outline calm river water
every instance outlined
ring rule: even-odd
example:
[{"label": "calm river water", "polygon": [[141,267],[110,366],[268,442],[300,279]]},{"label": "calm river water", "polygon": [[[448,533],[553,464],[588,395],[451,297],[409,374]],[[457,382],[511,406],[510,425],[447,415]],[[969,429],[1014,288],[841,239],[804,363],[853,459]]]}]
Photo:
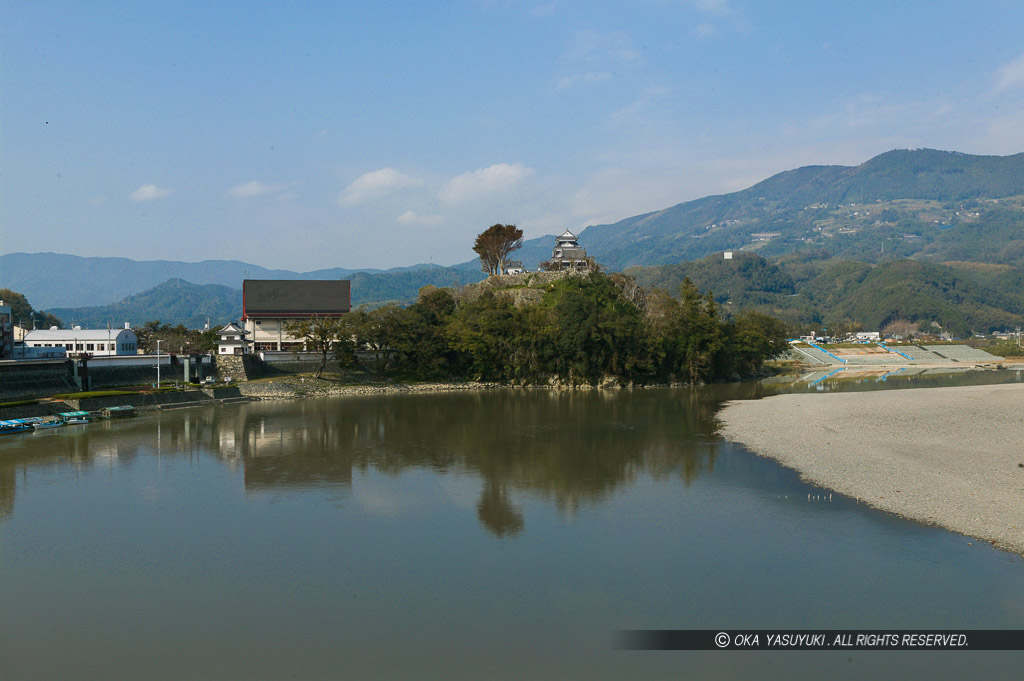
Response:
[{"label": "calm river water", "polygon": [[145,414],[135,419],[3,437],[0,441],[0,679],[540,679],[823,678],[1020,678],[1024,653],[645,652],[617,650],[617,630],[661,628],[1024,628],[1024,561],[962,536],[889,516],[801,482],[796,474],[716,436],[715,412],[723,401],[783,390],[855,389],[1020,379],[1011,373],[924,379],[809,375],[800,381],[618,392],[499,391],[260,402]]}]

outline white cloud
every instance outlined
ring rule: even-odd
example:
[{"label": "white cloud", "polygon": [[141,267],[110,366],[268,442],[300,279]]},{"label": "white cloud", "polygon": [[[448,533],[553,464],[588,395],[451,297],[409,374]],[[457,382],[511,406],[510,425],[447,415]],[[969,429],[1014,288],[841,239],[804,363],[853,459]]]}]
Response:
[{"label": "white cloud", "polygon": [[568,89],[580,85],[591,85],[610,80],[612,78],[612,74],[608,72],[591,72],[562,77],[555,88],[560,91]]},{"label": "white cloud", "polygon": [[592,30],[581,30],[574,33],[569,43],[565,58],[571,62],[580,63],[589,63],[624,64],[640,60],[640,53],[633,47],[631,35],[621,31],[613,31],[604,33]]},{"label": "white cloud", "polygon": [[540,5],[534,7],[528,12],[528,16],[535,17],[539,17],[548,16],[554,14],[558,8],[557,3],[553,2]]},{"label": "white cloud", "polygon": [[398,216],[397,220],[400,224],[407,225],[414,225],[435,226],[439,224],[443,221],[443,216],[439,215],[420,215],[410,210]]},{"label": "white cloud", "polygon": [[442,187],[439,193],[439,198],[446,203],[459,203],[482,196],[509,191],[522,181],[536,173],[533,169],[519,163],[507,164],[501,163],[459,175],[453,178]]},{"label": "white cloud", "polygon": [[344,189],[337,200],[343,205],[353,205],[370,200],[377,199],[399,190],[420,185],[424,183],[422,179],[412,177],[389,167],[367,173],[359,177]]},{"label": "white cloud", "polygon": [[1003,66],[996,72],[994,90],[997,92],[1018,88],[1024,86],[1024,55],[1023,55]]},{"label": "white cloud", "polygon": [[231,188],[226,192],[231,198],[242,199],[256,198],[267,195],[279,193],[288,188],[289,185],[281,184],[265,184],[255,180]]},{"label": "white cloud", "polygon": [[158,187],[152,184],[148,184],[140,187],[129,195],[132,200],[138,202],[145,202],[164,198],[170,195],[174,191],[171,189]]},{"label": "white cloud", "polygon": [[733,10],[729,5],[727,0],[691,0],[691,3],[697,10],[711,14],[724,15],[731,14]]},{"label": "white cloud", "polygon": [[697,37],[704,38],[709,38],[717,35],[718,31],[709,23],[701,23],[694,29],[694,33]]}]

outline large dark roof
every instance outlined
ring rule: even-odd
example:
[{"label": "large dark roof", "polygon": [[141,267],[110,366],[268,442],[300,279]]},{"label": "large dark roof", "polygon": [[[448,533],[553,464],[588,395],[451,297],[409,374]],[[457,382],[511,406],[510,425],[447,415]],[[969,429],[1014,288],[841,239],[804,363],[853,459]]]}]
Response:
[{"label": "large dark roof", "polygon": [[247,317],[254,315],[309,316],[314,314],[323,315],[334,315],[349,312],[351,307],[350,280],[244,280],[243,285],[243,315]]}]

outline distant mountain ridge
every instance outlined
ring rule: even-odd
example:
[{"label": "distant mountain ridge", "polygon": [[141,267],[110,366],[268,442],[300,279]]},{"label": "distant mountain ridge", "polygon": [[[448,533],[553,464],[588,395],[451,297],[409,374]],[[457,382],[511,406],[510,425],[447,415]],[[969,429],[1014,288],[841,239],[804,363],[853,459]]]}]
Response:
[{"label": "distant mountain ridge", "polygon": [[181,279],[170,279],[157,286],[109,305],[72,308],[52,308],[49,312],[60,318],[64,326],[80,325],[84,328],[104,328],[109,324],[116,329],[127,321],[133,327],[139,327],[148,321],[157,320],[174,326],[181,324],[189,328],[203,328],[207,321],[218,328],[228,321],[238,318],[241,314],[242,298],[241,290],[217,284],[196,285]]},{"label": "distant mountain ridge", "polygon": [[[107,305],[155,287],[169,280],[178,279],[198,285],[215,284],[240,290],[244,278],[279,279],[359,279],[379,295],[386,291],[389,280],[404,290],[412,272],[423,273],[424,284],[460,278],[474,281],[475,271],[464,267],[449,268],[426,264],[382,270],[324,269],[301,273],[282,269],[271,269],[239,261],[209,260],[194,263],[175,261],[138,261],[125,258],[88,257],[51,253],[13,253],[0,256],[0,285],[25,294],[36,309],[92,307]],[[409,297],[403,294],[393,296],[398,299]]]},{"label": "distant mountain ridge", "polygon": [[[694,260],[725,250],[751,251],[770,258],[822,249],[825,258],[851,259],[871,263],[901,258],[933,262],[958,261],[1024,266],[1024,155],[982,156],[924,149],[888,151],[857,166],[810,166],[782,172],[741,191],[698,199],[605,225],[590,226],[579,232],[580,244],[607,269],[620,270],[630,266],[668,264]],[[123,258],[92,258],[48,253],[0,255],[0,285],[25,294],[37,309],[95,306],[130,297],[174,278],[200,285],[216,284],[237,289],[244,278],[315,279],[352,278],[354,304],[410,300],[424,284],[443,286],[476,282],[483,278],[477,259],[451,267],[420,265],[383,271],[334,268],[301,273],[220,259],[193,263],[166,261],[136,261]],[[531,270],[552,255],[553,235],[528,240],[513,256]]]},{"label": "distant mountain ridge", "polygon": [[[140,326],[148,321],[156,320],[174,325],[182,324],[191,328],[202,328],[208,319],[211,324],[222,325],[228,321],[240,319],[242,311],[242,291],[238,289],[217,284],[195,284],[179,278],[173,278],[140,293],[126,297],[117,302],[103,306],[57,307],[46,310],[60,319],[65,326],[80,325],[84,327],[103,328],[106,324],[119,325],[127,321],[134,326]],[[405,269],[375,273],[355,272],[348,277],[352,283],[352,301],[354,305],[378,305],[390,302],[403,303],[414,300],[420,288],[428,284],[440,287],[453,286],[480,281],[484,274],[452,268],[433,267],[420,269]]]},{"label": "distant mountain ridge", "polygon": [[[747,189],[729,194],[710,196],[605,225],[591,226],[582,231],[580,242],[599,262],[614,270],[633,265],[665,264],[704,257],[717,251],[748,249],[775,255],[811,247],[827,246],[836,256],[866,258],[898,255],[938,260],[959,258],[950,249],[984,241],[993,229],[1006,237],[1007,219],[1018,228],[1024,227],[1024,213],[1008,214],[997,205],[984,203],[968,217],[959,204],[1024,196],[1024,153],[1008,156],[981,156],[925,149],[889,151],[858,166],[809,166],[779,173]],[[959,225],[975,226],[972,234],[942,234],[945,228],[954,233]],[[985,261],[1015,264],[993,252]],[[854,216],[846,208],[865,203],[866,209]],[[752,234],[778,234],[761,243]],[[1010,234],[1015,242],[1022,239],[1021,234]],[[1024,259],[1024,240],[1019,258]]]}]

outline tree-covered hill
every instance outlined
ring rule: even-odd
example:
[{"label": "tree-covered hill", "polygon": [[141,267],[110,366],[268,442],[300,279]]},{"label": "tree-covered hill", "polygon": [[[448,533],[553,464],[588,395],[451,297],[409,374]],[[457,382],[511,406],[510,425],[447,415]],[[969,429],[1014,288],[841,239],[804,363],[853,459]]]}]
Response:
[{"label": "tree-covered hill", "polygon": [[[810,247],[826,247],[836,257],[877,261],[898,256],[933,260],[972,259],[1024,266],[1024,154],[1003,157],[979,156],[932,150],[895,150],[876,157],[857,167],[811,166],[783,172],[739,192],[699,199],[608,225],[588,226],[579,241],[599,262],[613,269],[639,264],[650,265],[697,259],[721,250],[754,250],[767,255],[779,255]],[[976,255],[959,258],[956,253]]]},{"label": "tree-covered hill", "polygon": [[[359,279],[365,289],[372,292],[373,300],[412,299],[420,286],[430,283],[445,285],[459,279],[477,281],[483,277],[478,266],[449,268],[425,264],[386,270],[333,268],[303,272],[267,268],[239,261],[209,260],[194,263],[174,261],[137,261],[125,258],[88,257],[51,253],[13,253],[0,256],[0,285],[23,292],[41,308],[101,306],[147,290],[171,279],[180,279],[200,285],[213,284],[240,289],[243,279]],[[408,282],[417,278],[423,282],[417,286]]]},{"label": "tree-covered hill", "polygon": [[691,279],[700,289],[712,291],[724,310],[732,313],[752,309],[781,318],[797,328],[845,326],[876,330],[898,320],[931,328],[931,322],[958,337],[1014,327],[1024,322],[1024,269],[1005,266],[958,262],[939,264],[900,259],[877,264],[859,261],[821,258],[819,253],[783,257],[773,262],[754,254],[737,253],[731,261],[718,254],[698,260],[672,265],[631,268],[625,271],[642,284],[675,293],[685,277]]},{"label": "tree-covered hill", "polygon": [[[47,311],[63,320],[66,325],[76,324],[85,327],[102,328],[108,323],[120,327],[126,320],[136,327],[147,321],[157,320],[174,325],[182,324],[190,328],[203,328],[208,317],[212,324],[222,325],[228,321],[239,318],[242,312],[242,294],[240,289],[214,284],[198,285],[175,277],[136,295],[128,296],[115,303],[99,306],[53,308]],[[365,305],[373,306],[391,302],[406,303],[415,300],[419,290],[426,284],[441,287],[472,283],[483,277],[476,272],[453,268],[430,267],[419,269],[404,269],[380,273],[357,272],[348,276],[352,283],[352,301],[354,306]]]},{"label": "tree-covered hill", "polygon": [[208,318],[212,326],[221,326],[225,323],[240,316],[242,309],[242,298],[240,290],[216,284],[197,285],[181,279],[171,279],[141,293],[126,297],[118,302],[103,306],[72,308],[55,308],[48,311],[62,319],[66,325],[79,325],[85,328],[104,328],[108,323],[113,327],[120,327],[126,322],[137,328],[148,321],[156,320],[173,325],[181,324],[189,328],[203,328]]}]

